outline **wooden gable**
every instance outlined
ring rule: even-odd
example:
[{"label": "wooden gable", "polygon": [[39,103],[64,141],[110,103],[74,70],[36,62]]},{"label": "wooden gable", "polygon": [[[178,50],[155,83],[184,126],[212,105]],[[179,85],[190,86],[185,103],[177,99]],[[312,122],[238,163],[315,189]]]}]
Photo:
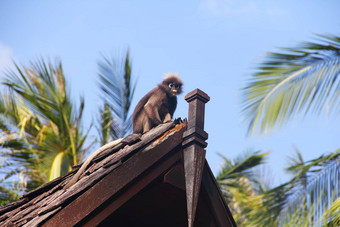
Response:
[{"label": "wooden gable", "polygon": [[[140,137],[131,135],[114,147],[110,147],[95,159],[76,184],[67,189],[63,188],[75,173],[78,167],[73,171],[26,194],[18,201],[0,209],[0,226],[121,226],[188,226],[188,189],[186,175],[184,152],[190,146],[194,144],[194,139],[188,135],[188,131],[192,131],[196,135],[195,130],[188,130],[188,126],[192,125],[189,113],[189,124],[186,122],[177,124],[173,122],[160,125]],[[198,186],[197,199],[192,226],[236,226],[232,216],[207,162],[203,158],[200,180],[202,184]]]}]

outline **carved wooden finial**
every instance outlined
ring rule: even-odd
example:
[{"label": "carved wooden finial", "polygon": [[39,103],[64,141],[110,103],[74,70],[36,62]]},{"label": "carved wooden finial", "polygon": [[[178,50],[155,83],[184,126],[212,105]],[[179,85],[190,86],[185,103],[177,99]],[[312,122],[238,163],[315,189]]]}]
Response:
[{"label": "carved wooden finial", "polygon": [[189,107],[188,122],[187,131],[184,132],[183,137],[183,147],[184,169],[185,173],[186,193],[187,203],[188,223],[188,227],[192,227],[194,223],[200,188],[205,158],[206,151],[204,149],[208,144],[204,141],[208,138],[208,134],[204,130],[204,126],[205,104],[211,99],[208,95],[199,89],[195,89],[195,90],[189,93],[185,96],[185,100],[189,103]]}]

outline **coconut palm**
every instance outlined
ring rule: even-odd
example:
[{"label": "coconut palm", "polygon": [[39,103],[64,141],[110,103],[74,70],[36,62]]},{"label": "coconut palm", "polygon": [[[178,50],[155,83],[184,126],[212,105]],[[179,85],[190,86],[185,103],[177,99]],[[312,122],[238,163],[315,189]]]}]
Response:
[{"label": "coconut palm", "polygon": [[29,67],[15,65],[15,69],[6,73],[6,78],[4,84],[8,89],[8,93],[1,94],[0,108],[1,144],[2,157],[6,158],[6,162],[8,166],[7,173],[1,173],[5,176],[2,183],[8,182],[8,179],[14,179],[15,176],[21,179],[22,186],[25,186],[24,191],[30,190],[69,171],[72,165],[74,165],[80,160],[87,149],[84,148],[87,138],[87,132],[84,133],[82,123],[82,115],[84,107],[84,99],[80,97],[80,102],[77,108],[71,100],[61,63],[54,64],[48,63],[41,59],[31,63]]},{"label": "coconut palm", "polygon": [[261,193],[264,188],[262,183],[254,172],[254,168],[258,167],[264,163],[267,153],[255,152],[251,154],[249,153],[240,157],[236,158],[235,160],[231,160],[221,155],[224,161],[224,163],[219,173],[217,174],[216,179],[222,191],[224,197],[230,209],[237,224],[243,226],[249,226],[249,213],[256,205],[262,201],[257,200],[253,200],[257,195]]},{"label": "coconut palm", "polygon": [[[90,149],[95,141],[87,142],[88,131],[83,133],[82,116],[85,101],[81,97],[78,110],[70,98],[61,63],[54,65],[43,60],[31,63],[29,67],[15,65],[15,69],[6,73],[5,85],[9,91],[0,95],[0,144],[1,148],[0,177],[0,202],[6,203],[16,200],[22,193],[32,189],[69,171],[72,165],[76,164],[83,159],[85,152]],[[100,86],[102,93],[103,107],[100,111],[100,133],[99,140],[102,145],[113,139],[122,137],[131,131],[131,118],[128,114],[135,87],[131,81],[131,64],[128,50],[123,61],[105,58],[98,63],[99,67]],[[85,144],[90,144],[88,148],[84,148]]]},{"label": "coconut palm", "polygon": [[[281,212],[278,220],[282,223],[287,222],[293,214],[299,211],[300,215],[303,214],[304,222],[307,225],[318,226],[324,223],[335,223],[339,220],[336,219],[337,215],[333,215],[336,208],[336,201],[340,196],[339,184],[340,180],[340,176],[339,172],[340,168],[340,151],[339,149],[329,154],[323,155],[315,159],[307,161],[303,160],[301,155],[297,150],[297,158],[290,158],[290,165],[286,170],[293,174],[293,179],[290,184],[290,195],[286,200],[284,208]],[[329,207],[329,212],[324,213]]]},{"label": "coconut palm", "polygon": [[281,126],[299,113],[305,114],[310,113],[320,114],[322,112],[330,113],[339,111],[340,83],[339,73],[340,73],[340,36],[319,36],[319,42],[302,43],[296,48],[283,48],[282,52],[270,53],[267,56],[267,60],[260,64],[257,72],[250,78],[249,83],[243,90],[244,92],[243,111],[249,123],[249,133],[252,134],[257,131],[262,133],[277,127]]},{"label": "coconut palm", "polygon": [[132,117],[129,113],[130,108],[135,89],[136,83],[132,83],[132,70],[129,52],[128,50],[123,58],[110,58],[105,57],[100,61],[98,62],[99,70],[99,84],[101,91],[101,98],[103,100],[103,107],[100,107],[99,111],[100,115],[99,120],[99,133],[100,137],[99,139],[102,146],[110,140],[114,140],[125,136],[132,131]]},{"label": "coconut palm", "polygon": [[[318,42],[301,43],[297,48],[283,48],[281,52],[267,54],[267,60],[262,63],[255,74],[251,78],[248,86],[243,89],[244,93],[243,111],[249,124],[248,134],[267,132],[282,125],[299,114],[313,113],[318,115],[323,112],[327,114],[339,112],[340,82],[340,36],[318,36]],[[279,216],[288,216],[293,217],[301,223],[308,224],[320,224],[320,214],[335,201],[333,190],[340,187],[338,176],[338,171],[329,171],[329,169],[338,169],[339,152],[338,150],[329,155],[324,155],[316,159],[305,162],[299,154],[297,159],[292,159],[292,165],[286,169],[294,174],[292,179],[283,187],[286,197],[282,199],[283,206],[279,210]],[[283,227],[292,221],[284,218],[277,222]],[[333,214],[335,205],[330,209],[327,217],[334,218]],[[335,220],[329,220],[325,221],[331,223]]]},{"label": "coconut palm", "polygon": [[[324,192],[329,190],[334,197],[339,190],[332,183],[332,179],[340,176],[333,169],[338,169],[340,165],[334,166],[334,162],[340,154],[336,152],[308,161],[303,160],[301,155],[297,150],[297,157],[290,158],[290,164],[286,170],[293,174],[291,179],[287,182],[272,188],[263,181],[263,173],[256,174],[255,168],[261,167],[267,154],[262,154],[256,153],[233,162],[223,156],[225,163],[222,169],[216,178],[222,190],[224,196],[232,212],[236,222],[241,226],[251,226],[253,227],[272,226],[310,226],[312,223],[314,227],[322,222],[320,210],[325,210],[327,203],[333,199],[327,196]],[[327,217],[336,217],[335,206],[329,213]],[[314,204],[318,204],[318,208],[314,209]],[[329,171],[336,173],[329,176]],[[321,163],[317,162],[321,160]]]},{"label": "coconut palm", "polygon": [[[0,177],[1,175],[0,184],[0,206],[6,205],[7,203],[12,202],[20,198],[20,192],[23,192],[25,187],[25,183],[23,178],[19,178],[19,180],[9,180],[15,176],[20,176],[19,169],[13,168],[13,163],[9,161],[9,150],[13,150],[13,151],[22,149],[22,143],[13,137],[13,135],[9,131],[5,124],[0,123],[1,130],[0,137],[0,144],[1,148],[0,153]],[[3,107],[3,103],[4,99],[0,101],[0,107]]]},{"label": "coconut palm", "polygon": [[[263,153],[255,152],[232,161],[227,158],[222,156],[224,160],[224,165],[216,177],[228,205],[237,224],[241,226],[250,226],[254,227],[271,226],[278,226],[280,221],[280,226],[291,226],[297,223],[296,220],[303,220],[307,219],[306,212],[290,212],[290,219],[282,219],[277,218],[288,212],[287,211],[287,205],[290,197],[297,189],[302,181],[301,180],[300,173],[293,176],[291,180],[285,183],[272,188],[269,183],[264,181],[264,176],[263,172],[258,172],[257,170],[264,167],[263,164],[268,153]],[[305,205],[303,202],[301,205]]]}]

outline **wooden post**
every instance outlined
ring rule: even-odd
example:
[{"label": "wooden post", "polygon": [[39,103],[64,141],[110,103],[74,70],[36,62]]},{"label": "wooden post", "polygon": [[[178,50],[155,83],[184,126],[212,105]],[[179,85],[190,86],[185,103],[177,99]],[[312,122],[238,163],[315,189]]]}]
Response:
[{"label": "wooden post", "polygon": [[184,132],[183,137],[183,149],[184,169],[185,175],[186,193],[187,205],[188,223],[188,227],[193,227],[199,195],[200,188],[205,158],[206,151],[203,149],[207,146],[206,139],[208,138],[208,134],[204,130],[204,126],[205,104],[211,99],[208,95],[199,89],[195,89],[195,90],[189,93],[185,96],[185,100],[189,103],[189,107],[188,120],[187,131]]}]

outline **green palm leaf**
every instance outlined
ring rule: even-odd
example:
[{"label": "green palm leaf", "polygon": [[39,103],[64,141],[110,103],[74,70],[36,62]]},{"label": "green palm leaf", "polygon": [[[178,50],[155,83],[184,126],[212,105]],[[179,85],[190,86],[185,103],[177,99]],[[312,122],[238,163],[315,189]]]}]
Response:
[{"label": "green palm leaf", "polygon": [[301,113],[305,114],[310,113],[320,114],[323,111],[327,113],[339,112],[340,83],[339,75],[340,71],[340,37],[332,36],[324,37],[320,37],[319,43],[304,43],[294,49],[282,49],[283,53],[268,53],[268,60],[261,64],[257,72],[251,78],[248,86],[243,89],[244,95],[243,108],[243,112],[249,120],[249,133],[252,134],[258,131],[265,132],[279,126]]},{"label": "green palm leaf", "polygon": [[323,215],[324,223],[325,221],[325,226],[339,226],[340,224],[340,198],[339,198],[329,207],[331,208],[327,209]]},{"label": "green palm leaf", "polygon": [[[290,158],[290,166],[286,170],[293,174],[293,178],[291,181],[289,188],[291,196],[287,198],[285,208],[281,214],[279,219],[284,220],[289,220],[292,213],[297,211],[301,207],[306,207],[306,214],[309,218],[308,223],[312,221],[315,223],[319,223],[319,221],[329,221],[336,217],[333,212],[334,212],[335,206],[323,215],[324,220],[321,219],[322,212],[320,210],[324,212],[339,196],[338,188],[339,188],[338,174],[339,168],[339,158],[340,154],[339,149],[329,154],[324,154],[317,158],[307,161],[303,161],[301,154],[297,151],[297,158]],[[314,210],[310,208],[316,208]]]},{"label": "green palm leaf", "polygon": [[[136,84],[132,82],[132,70],[129,52],[128,50],[122,61],[114,58],[110,59],[103,56],[103,60],[98,62],[99,70],[99,83],[102,93],[102,98],[104,101],[103,109],[100,109],[100,126],[101,124],[100,134],[102,135],[101,142],[103,144],[107,143],[109,138],[108,135],[113,139],[121,138],[131,132],[132,126],[131,116],[128,116]],[[112,110],[113,114],[110,113]]]},{"label": "green palm leaf", "polygon": [[11,202],[13,202],[19,199],[20,197],[21,196],[17,193],[5,187],[1,186],[0,187],[0,207],[1,207]]},{"label": "green palm leaf", "polygon": [[223,193],[224,197],[228,204],[238,225],[249,226],[248,224],[250,220],[249,217],[249,212],[253,209],[262,209],[263,207],[259,208],[262,201],[258,200],[254,200],[259,188],[262,188],[261,183],[258,178],[257,174],[255,174],[254,169],[264,163],[265,158],[268,153],[263,153],[255,152],[252,154],[247,154],[232,161],[225,157],[220,155],[224,160],[224,165],[219,173],[217,174],[216,179]]},{"label": "green palm leaf", "polygon": [[12,168],[18,173],[21,171],[27,180],[27,189],[30,190],[69,171],[72,165],[75,165],[86,150],[84,146],[87,137],[82,128],[82,117],[84,106],[84,99],[80,98],[80,104],[78,108],[72,103],[61,63],[54,65],[43,60],[39,60],[31,63],[29,67],[15,65],[15,70],[9,71],[6,75],[6,79],[4,83],[8,88],[10,93],[1,94],[0,107],[0,129],[6,136],[0,144],[10,159]]},{"label": "green palm leaf", "polygon": [[66,163],[64,162],[68,160],[66,159],[65,161],[65,152],[59,152],[54,158],[51,169],[49,179],[50,181],[58,177],[59,177],[62,172],[67,172],[71,170],[70,166]]},{"label": "green palm leaf", "polygon": [[265,156],[268,156],[268,151],[267,153],[263,153],[255,152],[254,154],[250,155],[248,155],[232,162],[227,158],[220,154],[220,155],[224,160],[224,165],[223,167],[216,177],[217,181],[221,182],[221,184],[225,184],[222,182],[227,182],[231,180],[237,180],[241,177],[244,177],[251,178],[254,173],[253,172],[253,168],[260,165],[264,163]]}]

